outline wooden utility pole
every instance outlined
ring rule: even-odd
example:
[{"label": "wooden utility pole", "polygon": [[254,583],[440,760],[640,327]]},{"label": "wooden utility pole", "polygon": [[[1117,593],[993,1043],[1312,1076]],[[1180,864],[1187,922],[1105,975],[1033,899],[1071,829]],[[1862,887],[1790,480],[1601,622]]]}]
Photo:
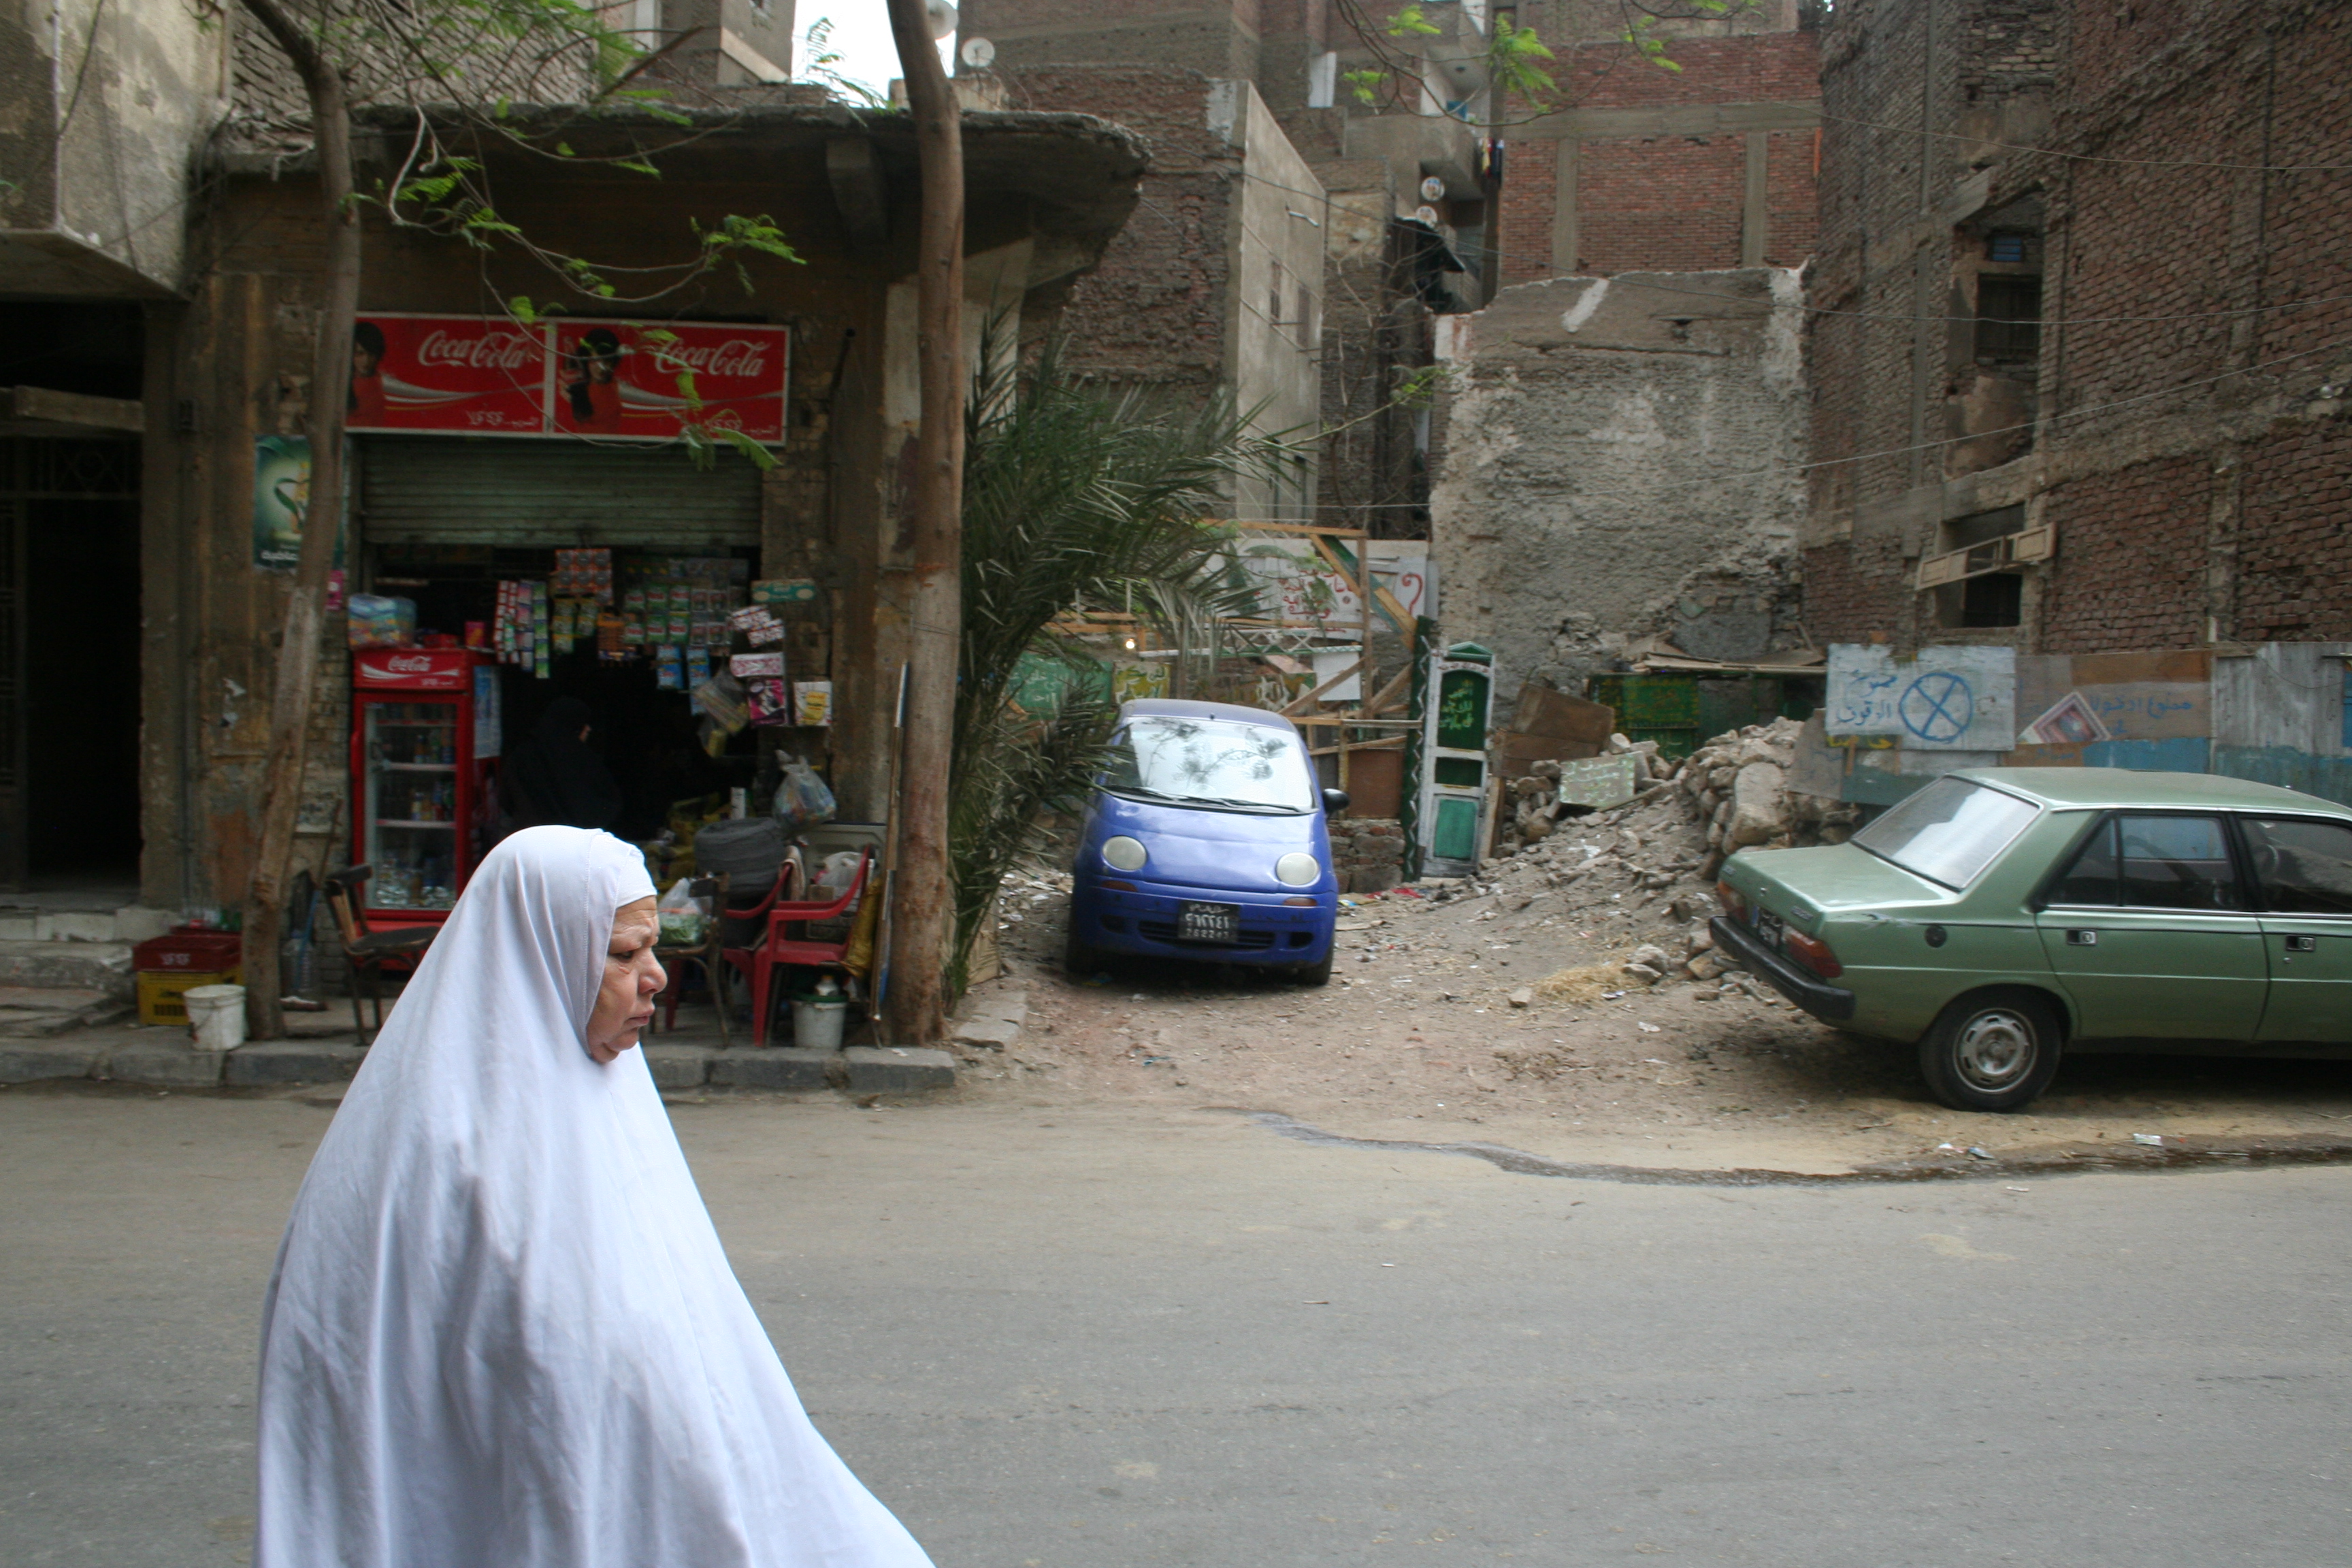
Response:
[{"label": "wooden utility pole", "polygon": [[899,856],[892,885],[889,1016],[895,1037],[912,1045],[940,1045],[946,1035],[947,973],[955,919],[950,870],[949,798],[961,638],[961,511],[966,382],[962,353],[964,186],[960,112],[933,38],[925,0],[888,0],[889,17],[916,130],[920,174],[917,321],[920,416],[911,505],[910,645],[899,803]]},{"label": "wooden utility pole", "polygon": [[241,0],[295,68],[310,99],[326,241],[320,274],[320,312],[307,425],[310,451],[310,498],[271,687],[268,746],[263,782],[261,826],[244,904],[243,956],[249,1035],[258,1039],[283,1034],[279,949],[304,777],[309,724],[317,682],[327,586],[343,521],[345,416],[361,271],[361,230],[353,190],[348,100],[342,77],[316,37],[275,0]]}]

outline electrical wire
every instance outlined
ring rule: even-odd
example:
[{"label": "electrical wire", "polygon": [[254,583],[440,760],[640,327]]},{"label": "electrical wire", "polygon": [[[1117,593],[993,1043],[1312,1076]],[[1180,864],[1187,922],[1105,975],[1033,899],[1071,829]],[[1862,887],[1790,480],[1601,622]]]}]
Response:
[{"label": "electrical wire", "polygon": [[2070,152],[1989,140],[1955,132],[1926,131],[1918,127],[1901,127],[1824,113],[1818,116],[1825,122],[1846,124],[1906,138],[1923,136],[2064,160],[2117,165],[2271,174],[2328,173],[2352,172],[2352,163],[2262,164],[2196,160],[2125,158]]},{"label": "electrical wire", "polygon": [[[1731,470],[1711,469],[1679,482],[1685,484],[1715,484],[1726,479],[1783,476],[1936,449],[1993,437],[2037,429],[2040,421],[2030,422],[1838,458]],[[2352,351],[2352,340],[2326,344],[2194,381],[2121,399],[2052,414],[2048,422],[2079,419],[2190,392],[2236,377],[2262,373],[2324,353]],[[1387,502],[1318,502],[1321,510],[1390,510],[1401,507],[1426,507],[1426,502],[1405,500]],[[1589,491],[1579,493],[1582,498],[1605,499]]]}]

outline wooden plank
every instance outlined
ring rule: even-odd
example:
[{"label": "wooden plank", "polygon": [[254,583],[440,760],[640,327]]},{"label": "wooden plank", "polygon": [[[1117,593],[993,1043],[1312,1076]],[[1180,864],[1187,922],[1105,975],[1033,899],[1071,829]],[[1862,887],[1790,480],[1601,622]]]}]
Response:
[{"label": "wooden plank", "polygon": [[[1232,526],[1259,531],[1303,535],[1327,535],[1334,537],[1360,539],[1370,537],[1364,530],[1251,521],[1233,521]],[[1206,521],[1222,522],[1227,520],[1210,519]]]},{"label": "wooden plank", "polygon": [[[1392,705],[1407,688],[1412,673],[1412,667],[1409,663],[1386,683],[1360,710],[1367,720],[1374,718]],[[1418,723],[1416,720],[1407,720],[1402,722]]]},{"label": "wooden plank", "polygon": [[1583,742],[1597,747],[1603,746],[1616,726],[1616,713],[1611,707],[1530,683],[1522,685],[1510,729],[1522,734],[1545,736]]},{"label": "wooden plank", "polygon": [[1580,760],[1601,754],[1602,748],[1587,742],[1546,736],[1531,736],[1510,731],[1497,731],[1489,752],[1495,771],[1514,777],[1524,775],[1536,762]]},{"label": "wooden plank", "polygon": [[[1368,742],[1350,742],[1343,749],[1356,752],[1397,749],[1402,749],[1408,738],[1400,736]],[[1310,749],[1309,754],[1315,756],[1339,754],[1344,747],[1336,745]]]},{"label": "wooden plank", "polygon": [[1285,716],[1293,716],[1305,712],[1308,705],[1322,699],[1325,693],[1339,686],[1357,675],[1362,668],[1367,660],[1360,658],[1320,685],[1297,698],[1278,711]]},{"label": "wooden plank", "polygon": [[144,430],[144,406],[140,401],[97,396],[22,385],[6,389],[8,416],[14,419],[67,425],[85,428],[139,433]]}]

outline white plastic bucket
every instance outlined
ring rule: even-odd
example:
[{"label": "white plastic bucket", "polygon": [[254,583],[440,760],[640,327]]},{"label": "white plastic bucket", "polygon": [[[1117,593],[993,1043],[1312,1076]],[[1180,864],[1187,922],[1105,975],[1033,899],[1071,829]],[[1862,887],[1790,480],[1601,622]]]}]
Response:
[{"label": "white plastic bucket", "polygon": [[793,996],[791,1002],[793,1046],[802,1049],[836,1049],[841,1047],[850,999],[845,994],[808,994]]},{"label": "white plastic bucket", "polygon": [[235,984],[215,984],[194,987],[184,993],[182,999],[188,1014],[196,1048],[210,1051],[227,1051],[246,1043],[246,987]]}]

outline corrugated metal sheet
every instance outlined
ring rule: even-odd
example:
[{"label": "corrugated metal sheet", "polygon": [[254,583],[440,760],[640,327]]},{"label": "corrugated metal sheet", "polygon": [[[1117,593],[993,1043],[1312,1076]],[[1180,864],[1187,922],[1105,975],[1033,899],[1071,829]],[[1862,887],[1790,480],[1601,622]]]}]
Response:
[{"label": "corrugated metal sheet", "polygon": [[680,447],[602,447],[569,440],[372,437],[360,442],[359,495],[364,538],[371,542],[501,544],[512,546],[648,545],[666,547],[756,545],[760,542],[761,472],[737,452],[720,451],[711,470],[696,469]]}]

